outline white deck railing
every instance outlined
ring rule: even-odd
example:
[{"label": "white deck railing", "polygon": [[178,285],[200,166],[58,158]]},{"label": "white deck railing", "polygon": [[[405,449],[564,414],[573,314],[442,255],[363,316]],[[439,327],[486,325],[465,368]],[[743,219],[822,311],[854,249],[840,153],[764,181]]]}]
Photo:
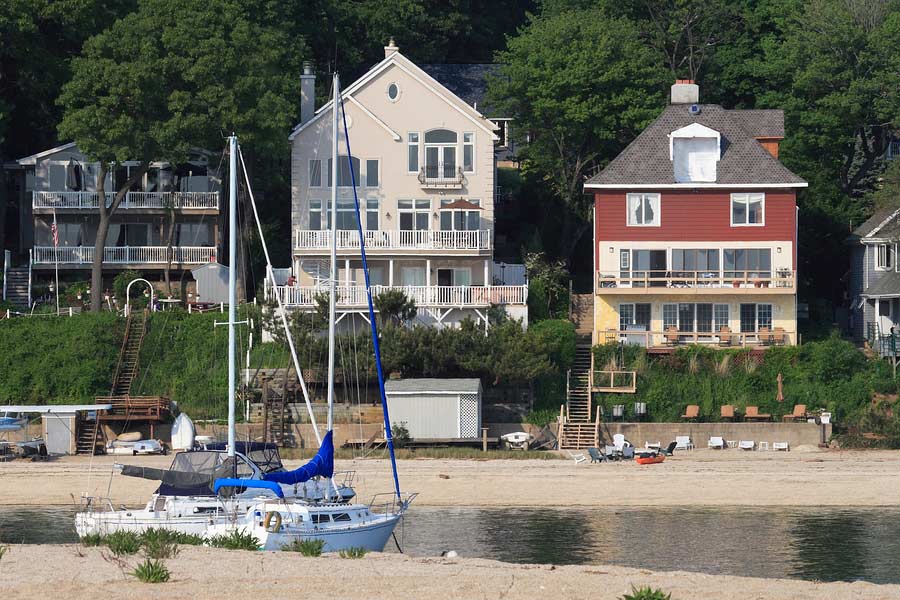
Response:
[{"label": "white deck railing", "polygon": [[[107,247],[104,251],[104,264],[167,264],[169,255],[165,246],[140,246],[138,247]],[[58,264],[89,264],[93,262],[94,246],[63,246],[56,248],[52,247],[34,247],[33,264],[55,264],[58,260]],[[176,246],[171,249],[172,262],[183,264],[202,264],[214,259],[216,251],[215,247],[194,247]]]},{"label": "white deck railing", "polygon": [[[401,290],[420,307],[482,307],[497,304],[525,304],[527,297],[527,286],[392,286],[376,285],[371,288],[374,296],[391,289]],[[315,306],[317,296],[328,293],[325,286],[276,286],[276,292],[285,306]],[[337,288],[337,305],[345,307],[364,307],[367,303],[365,287],[356,285],[348,286],[340,284]]]},{"label": "white deck railing", "polygon": [[[120,204],[120,208],[127,209],[218,209],[218,192],[128,192]],[[40,209],[54,208],[59,209],[99,209],[99,192],[50,192],[34,191],[33,196],[33,209]],[[115,196],[114,192],[106,192],[106,207],[110,206]]]},{"label": "white deck railing", "polygon": [[[399,230],[377,231],[364,231],[366,250],[491,250],[491,230],[456,231],[426,230],[413,231]],[[294,247],[298,250],[328,250],[331,246],[331,232],[327,230],[295,230]],[[350,250],[359,249],[359,233],[355,230],[338,230],[337,235],[337,250]]]}]

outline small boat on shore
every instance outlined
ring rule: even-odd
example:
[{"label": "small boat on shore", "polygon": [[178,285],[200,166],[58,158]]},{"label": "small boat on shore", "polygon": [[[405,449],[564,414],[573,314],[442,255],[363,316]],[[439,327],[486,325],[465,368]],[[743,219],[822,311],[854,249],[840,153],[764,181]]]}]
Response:
[{"label": "small boat on shore", "polygon": [[641,465],[658,464],[664,462],[665,458],[665,455],[656,453],[648,453],[646,454],[640,454],[636,456],[635,461],[636,463]]}]

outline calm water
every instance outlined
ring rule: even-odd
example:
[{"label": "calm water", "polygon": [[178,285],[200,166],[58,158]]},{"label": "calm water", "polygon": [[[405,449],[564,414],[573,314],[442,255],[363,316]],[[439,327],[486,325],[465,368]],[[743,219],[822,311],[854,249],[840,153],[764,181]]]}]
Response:
[{"label": "calm water", "polygon": [[[859,579],[879,583],[900,583],[900,509],[841,510],[812,508],[718,509],[614,508],[557,510],[539,509],[441,509],[414,506],[397,532],[405,553],[431,557],[451,548],[462,556],[489,558],[510,562],[568,564],[613,564],[657,570],[683,570],[760,577],[787,577],[826,581]],[[0,543],[59,543],[76,541],[72,518],[74,510],[68,507],[40,508],[0,507]]]}]

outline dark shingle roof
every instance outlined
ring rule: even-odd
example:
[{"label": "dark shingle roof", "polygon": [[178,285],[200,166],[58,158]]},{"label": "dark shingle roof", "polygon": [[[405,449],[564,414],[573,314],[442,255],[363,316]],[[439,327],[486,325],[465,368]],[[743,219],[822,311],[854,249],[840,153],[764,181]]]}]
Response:
[{"label": "dark shingle roof", "polygon": [[431,64],[420,66],[423,70],[465,102],[487,117],[500,117],[501,115],[492,114],[491,109],[485,102],[487,90],[487,76],[496,75],[499,71],[499,64]]},{"label": "dark shingle roof", "polygon": [[[861,225],[854,229],[851,238],[864,238],[870,236],[883,222],[891,217],[899,209],[895,208],[883,208],[875,211],[875,213]],[[883,237],[888,230],[897,230],[900,226],[895,218],[892,222],[887,224],[882,229],[877,232],[877,237]]]},{"label": "dark shingle roof", "polygon": [[894,272],[888,272],[881,275],[877,281],[864,290],[863,295],[868,296],[900,295],[900,273]]},{"label": "dark shingle roof", "polygon": [[675,184],[673,164],[669,157],[669,133],[696,122],[719,132],[721,136],[721,157],[717,165],[717,184],[801,184],[805,181],[789,170],[761,146],[755,137],[781,137],[783,133],[783,112],[779,110],[727,110],[718,105],[704,104],[699,115],[691,115],[686,104],[668,105],[660,116],[640,134],[602,171],[586,183],[604,185]]}]

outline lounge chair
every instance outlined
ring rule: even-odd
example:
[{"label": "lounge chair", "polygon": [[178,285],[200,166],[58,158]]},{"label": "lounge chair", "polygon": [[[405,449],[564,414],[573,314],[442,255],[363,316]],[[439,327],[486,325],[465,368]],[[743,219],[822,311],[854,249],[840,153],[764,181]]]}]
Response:
[{"label": "lounge chair", "polygon": [[729,326],[721,326],[719,333],[719,345],[723,347],[731,346],[732,342],[732,332]]},{"label": "lounge chair", "polygon": [[677,441],[671,441],[665,449],[660,449],[660,453],[666,456],[673,456],[674,452],[677,447],[678,443]]},{"label": "lounge chair", "polygon": [[587,450],[591,460],[591,463],[600,463],[606,461],[607,459],[605,455],[601,454],[597,448],[588,448]]},{"label": "lounge chair", "polygon": [[755,441],[749,440],[741,440],[738,445],[739,448],[743,450],[754,450],[756,446]]},{"label": "lounge chair", "polygon": [[685,410],[685,413],[681,417],[682,419],[687,420],[697,420],[699,417],[700,408],[699,405],[688,405]]},{"label": "lounge chair", "polygon": [[678,329],[674,326],[668,326],[665,330],[665,339],[666,345],[673,346],[677,346],[679,343]]},{"label": "lounge chair", "polygon": [[625,438],[624,434],[613,434],[613,445],[617,452],[623,452],[624,448],[632,445]]},{"label": "lounge chair", "polygon": [[772,414],[760,413],[757,406],[747,406],[745,412],[744,416],[745,420],[750,421],[764,421],[771,420]]},{"label": "lounge chair", "polygon": [[784,451],[788,451],[790,450],[788,442],[774,442],[772,446],[772,447],[774,451],[778,451],[782,450]]},{"label": "lounge chair", "polygon": [[615,446],[610,445],[606,445],[604,453],[608,460],[613,460],[618,458],[618,454]]},{"label": "lounge chair", "polygon": [[772,340],[774,345],[784,345],[786,341],[786,333],[783,327],[775,327],[773,333]]},{"label": "lounge chair", "polygon": [[807,406],[804,404],[799,404],[794,406],[793,413],[783,416],[783,422],[798,421],[806,421],[807,417]]},{"label": "lounge chair", "polygon": [[623,448],[622,453],[622,458],[627,460],[629,459],[633,459],[635,455],[635,451],[634,447],[629,445]]},{"label": "lounge chair", "polygon": [[715,437],[710,437],[708,441],[708,449],[724,449],[726,446],[725,442],[723,438],[719,436]]},{"label": "lounge chair", "polygon": [[569,456],[574,460],[576,464],[579,464],[587,461],[587,457],[582,453],[573,453],[572,451],[568,451]]},{"label": "lounge chair", "polygon": [[764,326],[759,328],[758,334],[758,338],[761,345],[767,346],[772,345],[773,339],[771,331],[768,327]]},{"label": "lounge chair", "polygon": [[690,436],[676,436],[675,441],[675,449],[682,450],[693,450],[694,446],[691,440]]},{"label": "lounge chair", "polygon": [[735,420],[735,410],[733,405],[723,405],[720,410],[721,420],[726,421],[726,420],[733,421]]}]

